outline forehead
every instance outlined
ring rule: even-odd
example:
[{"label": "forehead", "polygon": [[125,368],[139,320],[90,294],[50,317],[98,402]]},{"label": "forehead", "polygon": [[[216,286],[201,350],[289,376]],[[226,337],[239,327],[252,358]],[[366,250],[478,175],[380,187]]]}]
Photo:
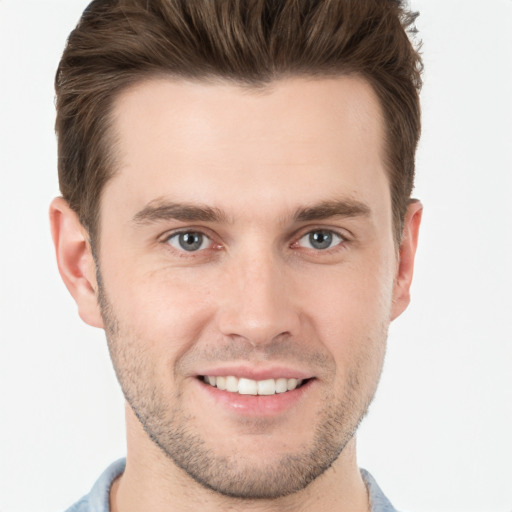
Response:
[{"label": "forehead", "polygon": [[361,78],[350,76],[324,79],[289,78],[277,81],[262,89],[244,88],[236,84],[181,81],[168,78],[158,78],[139,83],[122,93],[116,101],[114,111],[114,128],[117,141],[118,171],[106,187],[105,193],[124,198],[117,206],[139,208],[160,198],[205,204],[247,211],[250,205],[259,205],[259,209],[279,205],[295,208],[305,203],[345,196],[373,203],[389,199],[389,189],[383,163],[383,122],[378,99],[369,84]]}]

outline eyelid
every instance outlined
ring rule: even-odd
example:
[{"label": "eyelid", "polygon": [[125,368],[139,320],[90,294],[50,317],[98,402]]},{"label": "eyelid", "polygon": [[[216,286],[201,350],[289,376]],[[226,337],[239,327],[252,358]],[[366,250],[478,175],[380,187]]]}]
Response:
[{"label": "eyelid", "polygon": [[[187,250],[185,247],[181,246],[181,242],[180,238],[183,233],[176,233],[172,235],[167,239],[167,243],[177,250],[182,251],[193,253],[202,251],[206,249],[210,248],[212,241],[207,237],[201,233],[193,232],[188,232],[195,237],[199,237],[200,242],[199,247],[193,249]],[[175,246],[175,240],[177,243]]]},{"label": "eyelid", "polygon": [[313,232],[320,231],[324,231],[332,233],[340,237],[345,241],[349,241],[353,239],[352,233],[348,230],[344,228],[322,225],[307,225],[309,226],[303,227],[296,231],[292,238],[297,241],[303,237]]},{"label": "eyelid", "polygon": [[183,226],[181,227],[177,227],[173,229],[170,229],[158,236],[158,239],[163,242],[164,242],[173,236],[184,233],[198,233],[210,239],[214,239],[214,236],[210,230],[204,227],[194,226]]},{"label": "eyelid", "polygon": [[[345,241],[345,238],[340,234],[332,230],[320,229],[316,229],[318,230],[313,230],[309,231],[303,235],[298,239],[298,243],[299,242],[304,239],[308,239],[312,234],[321,232],[324,233],[331,235],[333,240],[333,247],[338,245],[344,241]],[[337,239],[338,241],[335,240]]]},{"label": "eyelid", "polygon": [[[173,229],[164,233],[158,238],[159,242],[164,244],[179,252],[187,253],[187,250],[175,248],[168,243],[169,239],[184,233],[196,233],[200,234],[209,240],[209,244],[207,248],[188,252],[191,256],[195,253],[199,253],[211,248],[220,249],[224,244],[215,240],[219,237],[209,229],[203,226],[199,227],[193,226],[186,226]],[[293,236],[293,241],[289,247],[298,246],[300,240],[315,231],[324,231],[332,233],[341,239],[341,241],[323,251],[327,253],[331,250],[343,246],[347,243],[352,241],[352,235],[347,229],[343,228],[321,225],[317,225],[313,226],[309,225],[301,228]],[[323,252],[317,249],[313,250]]]},{"label": "eyelid", "polygon": [[[196,253],[200,253],[206,250],[216,246],[220,246],[220,243],[215,242],[214,237],[209,230],[202,227],[187,226],[174,229],[175,230],[168,231],[159,237],[159,241],[164,244],[172,248],[173,250],[192,256]],[[184,249],[175,247],[169,243],[170,239],[186,233],[193,233],[200,234],[210,242],[207,247],[194,251],[187,251]]]}]

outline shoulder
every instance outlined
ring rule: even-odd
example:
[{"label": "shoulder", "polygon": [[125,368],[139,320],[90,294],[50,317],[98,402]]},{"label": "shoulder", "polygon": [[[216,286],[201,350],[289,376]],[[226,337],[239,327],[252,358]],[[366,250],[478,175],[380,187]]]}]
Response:
[{"label": "shoulder", "polygon": [[373,477],[367,470],[361,469],[360,471],[367,488],[371,506],[371,512],[398,512],[384,494]]},{"label": "shoulder", "polygon": [[67,512],[109,512],[109,499],[110,489],[113,481],[123,473],[125,466],[125,459],[119,459],[119,460],[110,465],[102,474],[91,489],[90,493],[82,498],[72,506],[65,511]]},{"label": "shoulder", "polygon": [[90,510],[88,496],[84,496],[81,500],[76,503],[66,510],[66,512],[90,512]]}]

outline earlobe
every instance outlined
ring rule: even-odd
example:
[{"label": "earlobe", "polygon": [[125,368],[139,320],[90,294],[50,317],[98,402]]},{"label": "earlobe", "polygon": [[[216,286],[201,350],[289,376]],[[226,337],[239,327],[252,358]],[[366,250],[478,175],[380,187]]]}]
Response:
[{"label": "earlobe", "polygon": [[399,259],[394,287],[393,302],[391,313],[391,321],[397,317],[405,310],[409,303],[410,299],[410,290],[413,274],[415,257],[418,241],[419,229],[421,221],[423,208],[422,204],[417,200],[412,200],[408,207],[404,222],[404,227],[402,239],[399,252]]},{"label": "earlobe", "polygon": [[92,326],[103,328],[103,322],[97,298],[96,268],[86,230],[80,222],[76,214],[61,196],[53,200],[50,206],[50,221],[52,236],[55,248],[59,272],[67,288],[77,303],[79,314],[83,321]]}]

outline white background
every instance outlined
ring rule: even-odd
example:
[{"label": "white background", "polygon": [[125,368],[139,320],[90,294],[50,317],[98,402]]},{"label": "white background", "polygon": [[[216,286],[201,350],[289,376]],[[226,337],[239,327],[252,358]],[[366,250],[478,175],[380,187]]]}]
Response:
[{"label": "white background", "polygon": [[[386,364],[378,395],[359,435],[360,465],[369,469],[397,508],[418,512],[512,512],[512,277],[511,264],[512,242],[512,0],[415,0],[412,5],[422,13],[417,25],[421,34],[426,70],[423,96],[424,130],[418,157],[416,196],[422,198],[425,208],[412,302],[408,311],[392,326]],[[86,492],[109,462],[124,454],[123,400],[112,372],[102,332],[82,324],[56,270],[47,219],[48,202],[58,193],[54,133],[53,76],[67,36],[88,0],[0,0],[0,483],[0,512],[61,511]]]}]

